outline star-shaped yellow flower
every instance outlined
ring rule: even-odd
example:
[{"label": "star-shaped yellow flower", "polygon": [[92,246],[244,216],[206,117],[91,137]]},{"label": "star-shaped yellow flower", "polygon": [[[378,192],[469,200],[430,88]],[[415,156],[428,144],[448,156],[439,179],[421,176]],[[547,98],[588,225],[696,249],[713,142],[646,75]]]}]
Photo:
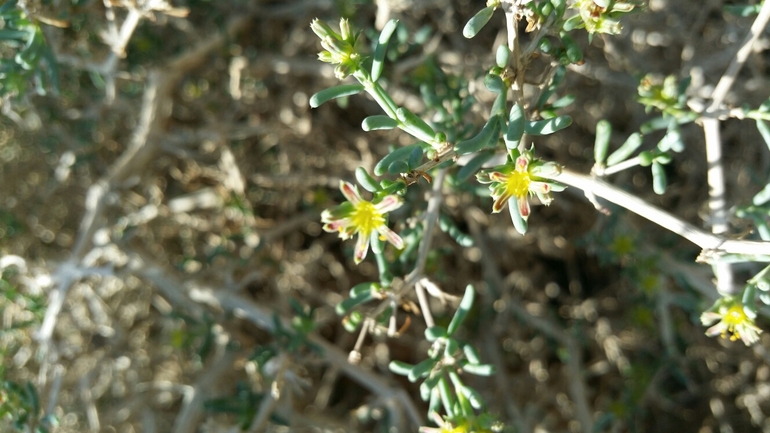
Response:
[{"label": "star-shaped yellow flower", "polygon": [[404,240],[386,225],[385,214],[399,208],[402,204],[402,198],[396,195],[387,195],[375,203],[363,199],[356,186],[341,180],[340,185],[341,191],[348,201],[322,212],[321,219],[324,224],[323,229],[328,232],[338,232],[340,237],[345,240],[351,238],[354,234],[358,234],[354,256],[354,260],[356,264],[360,263],[366,256],[369,248],[371,235],[376,232],[382,239],[386,240],[399,249],[404,248]]}]

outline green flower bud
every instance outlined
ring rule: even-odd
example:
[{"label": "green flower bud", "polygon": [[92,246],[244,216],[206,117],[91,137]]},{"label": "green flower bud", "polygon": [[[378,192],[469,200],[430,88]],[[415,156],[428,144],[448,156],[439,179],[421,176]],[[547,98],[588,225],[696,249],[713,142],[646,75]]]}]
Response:
[{"label": "green flower bud", "polygon": [[350,25],[348,20],[344,18],[340,18],[340,24],[341,38],[346,41],[351,42],[353,37]]},{"label": "green flower bud", "polygon": [[337,33],[332,30],[330,26],[323,21],[316,18],[311,23],[311,28],[314,33],[322,40],[328,37],[335,38],[335,39],[340,37]]}]

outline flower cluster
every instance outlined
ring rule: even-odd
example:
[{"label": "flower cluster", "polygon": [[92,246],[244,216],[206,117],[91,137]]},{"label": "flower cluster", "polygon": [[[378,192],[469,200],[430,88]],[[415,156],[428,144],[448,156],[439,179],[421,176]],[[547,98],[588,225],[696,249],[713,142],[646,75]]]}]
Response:
[{"label": "flower cluster", "polygon": [[355,46],[357,37],[351,33],[351,29],[347,19],[342,18],[340,21],[340,33],[335,32],[327,23],[318,19],[314,19],[311,24],[311,29],[321,40],[321,45],[325,49],[318,54],[319,59],[323,62],[337,65],[335,68],[335,76],[339,79],[343,79],[360,69],[362,58],[355,50]]},{"label": "flower cluster", "polygon": [[763,331],[754,323],[754,314],[747,310],[741,302],[730,297],[720,299],[708,310],[703,313],[700,318],[703,326],[709,326],[717,322],[706,331],[706,335],[713,337],[719,335],[723,338],[727,338],[728,334],[731,341],[742,340],[748,347],[759,340],[759,334]]},{"label": "flower cluster", "polygon": [[532,150],[514,151],[519,154],[514,157],[514,161],[488,170],[481,171],[476,175],[479,183],[490,184],[491,195],[494,200],[493,213],[498,213],[508,204],[514,224],[520,232],[524,232],[519,228],[518,221],[526,221],[530,214],[529,195],[536,195],[543,204],[549,205],[553,199],[550,192],[559,192],[565,190],[564,186],[548,178],[560,173],[560,166],[552,162],[546,162],[534,157]]},{"label": "flower cluster", "polygon": [[404,248],[404,241],[400,236],[387,227],[385,214],[399,208],[402,204],[402,198],[396,195],[388,195],[379,199],[376,203],[364,200],[361,196],[357,187],[345,181],[340,181],[340,190],[348,201],[326,210],[322,213],[321,218],[324,224],[323,229],[328,232],[338,232],[340,237],[344,240],[351,238],[354,234],[358,234],[354,256],[354,260],[357,265],[366,257],[370,243],[370,238],[374,233],[379,234],[381,240],[386,240],[399,249]]}]

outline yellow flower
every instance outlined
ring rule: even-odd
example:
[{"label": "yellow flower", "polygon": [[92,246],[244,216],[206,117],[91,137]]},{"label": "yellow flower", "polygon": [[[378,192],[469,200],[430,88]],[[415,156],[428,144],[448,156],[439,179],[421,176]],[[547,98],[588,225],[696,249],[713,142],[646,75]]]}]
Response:
[{"label": "yellow flower", "polygon": [[550,193],[563,191],[565,187],[559,183],[541,176],[552,175],[560,172],[560,167],[552,162],[544,162],[534,157],[533,152],[524,150],[515,158],[515,162],[502,165],[478,173],[477,178],[480,183],[488,183],[491,195],[494,200],[492,212],[497,214],[508,204],[512,219],[517,229],[523,233],[526,229],[525,225],[521,230],[517,222],[521,220],[525,223],[531,211],[528,199],[529,195],[536,195],[543,204],[548,205],[554,200]]},{"label": "yellow flower", "polygon": [[706,326],[712,325],[714,322],[718,322],[706,331],[706,335],[711,336],[715,336],[719,335],[723,338],[729,337],[731,341],[742,340],[748,347],[759,340],[759,334],[763,331],[755,325],[754,320],[744,307],[742,303],[732,298],[724,298],[717,301],[712,308],[701,315],[701,322]]},{"label": "yellow flower", "polygon": [[321,218],[324,224],[323,229],[328,232],[338,232],[340,237],[345,240],[351,238],[354,234],[358,234],[354,256],[354,260],[357,265],[366,257],[370,244],[370,237],[375,233],[379,235],[381,239],[386,240],[401,250],[404,246],[403,239],[387,227],[385,214],[398,208],[402,205],[402,199],[396,195],[387,195],[375,203],[363,199],[356,186],[344,181],[340,181],[340,190],[348,200],[340,205],[326,210],[322,213]]}]

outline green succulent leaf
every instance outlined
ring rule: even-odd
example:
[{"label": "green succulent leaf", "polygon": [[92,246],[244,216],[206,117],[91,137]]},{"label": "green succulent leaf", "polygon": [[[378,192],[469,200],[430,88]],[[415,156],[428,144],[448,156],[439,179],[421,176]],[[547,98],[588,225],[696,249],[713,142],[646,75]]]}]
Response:
[{"label": "green succulent leaf", "polygon": [[402,161],[406,162],[409,159],[412,152],[415,148],[419,148],[420,146],[415,144],[398,148],[394,150],[387,155],[375,165],[374,172],[375,175],[380,176],[386,173],[391,165],[396,161]]},{"label": "green succulent leaf", "polygon": [[410,133],[420,140],[421,140],[427,143],[432,143],[437,133],[422,119],[404,107],[398,109],[396,113],[398,118],[406,127],[406,131]]},{"label": "green succulent leaf", "polygon": [[362,129],[365,131],[383,130],[387,130],[396,128],[400,123],[396,120],[391,118],[385,115],[374,115],[365,118],[362,122]]},{"label": "green succulent leaf", "polygon": [[526,122],[525,127],[525,132],[530,135],[549,135],[565,128],[571,125],[572,121],[571,116],[563,115],[554,118],[537,121]]},{"label": "green succulent leaf", "polygon": [[632,133],[622,145],[607,158],[607,165],[610,166],[617,164],[626,160],[629,156],[635,152],[642,143],[642,136],[638,133]]},{"label": "green succulent leaf", "polygon": [[388,174],[392,175],[396,175],[404,173],[408,173],[411,170],[407,161],[403,160],[397,160],[390,164],[388,168]]},{"label": "green succulent leaf", "polygon": [[501,77],[497,75],[489,74],[484,78],[484,83],[487,89],[494,93],[501,94],[505,89],[505,85]]},{"label": "green succulent leaf", "polygon": [[598,164],[603,164],[607,156],[611,136],[612,128],[609,121],[602,119],[597,123],[596,130],[594,153],[595,162]]},{"label": "green succulent leaf", "polygon": [[433,368],[437,361],[431,358],[429,358],[422,361],[413,367],[409,372],[407,376],[408,380],[413,383],[417,381],[421,377],[425,375]]},{"label": "green succulent leaf", "polygon": [[506,147],[510,150],[516,149],[524,133],[526,126],[526,117],[523,108],[518,104],[514,104],[510,112],[508,125],[505,138]]},{"label": "green succulent leaf", "polygon": [[392,360],[388,366],[390,371],[396,374],[403,376],[408,376],[410,372],[415,366],[404,362],[396,360]]},{"label": "green succulent leaf", "polygon": [[653,161],[652,166],[653,190],[656,194],[660,195],[664,195],[667,185],[667,177],[663,165],[657,161]]},{"label": "green succulent leaf", "polygon": [[455,314],[447,328],[446,333],[449,336],[453,335],[461,325],[471,310],[475,297],[475,291],[473,285],[467,285],[465,293]]},{"label": "green succulent leaf", "polygon": [[320,91],[311,97],[309,103],[312,108],[316,108],[328,101],[334,99],[357,94],[364,90],[364,86],[360,84],[348,84],[346,85],[341,85]]},{"label": "green succulent leaf", "polygon": [[442,326],[433,326],[425,329],[425,335],[426,339],[430,342],[436,341],[438,339],[447,337],[447,329]]},{"label": "green succulent leaf", "polygon": [[374,52],[371,75],[372,81],[377,81],[381,75],[383,69],[385,56],[387,51],[387,47],[390,39],[398,24],[398,20],[394,19],[390,19],[385,25],[379,36],[377,45]]},{"label": "green succulent leaf", "polygon": [[361,186],[368,191],[374,193],[382,189],[377,181],[368,173],[364,167],[358,167],[355,172],[356,179]]},{"label": "green succulent leaf", "polygon": [[463,29],[463,36],[468,39],[475,37],[482,28],[487,24],[494,12],[495,8],[494,6],[489,6],[482,9],[467,22]]},{"label": "green succulent leaf", "polygon": [[483,376],[492,376],[495,372],[495,366],[488,364],[474,364],[470,363],[463,366],[463,371],[474,375]]},{"label": "green succulent leaf", "polygon": [[455,147],[455,151],[460,155],[462,155],[477,152],[490,145],[496,142],[500,132],[500,124],[498,116],[492,116],[477,135],[467,140],[459,142]]},{"label": "green succulent leaf", "polygon": [[496,54],[496,65],[500,68],[505,68],[508,64],[510,53],[509,48],[505,45],[499,45]]},{"label": "green succulent leaf", "polygon": [[464,182],[472,176],[488,161],[494,157],[494,152],[490,150],[491,151],[484,151],[480,152],[469,161],[465,166],[461,167],[457,174],[456,178],[458,182]]}]

